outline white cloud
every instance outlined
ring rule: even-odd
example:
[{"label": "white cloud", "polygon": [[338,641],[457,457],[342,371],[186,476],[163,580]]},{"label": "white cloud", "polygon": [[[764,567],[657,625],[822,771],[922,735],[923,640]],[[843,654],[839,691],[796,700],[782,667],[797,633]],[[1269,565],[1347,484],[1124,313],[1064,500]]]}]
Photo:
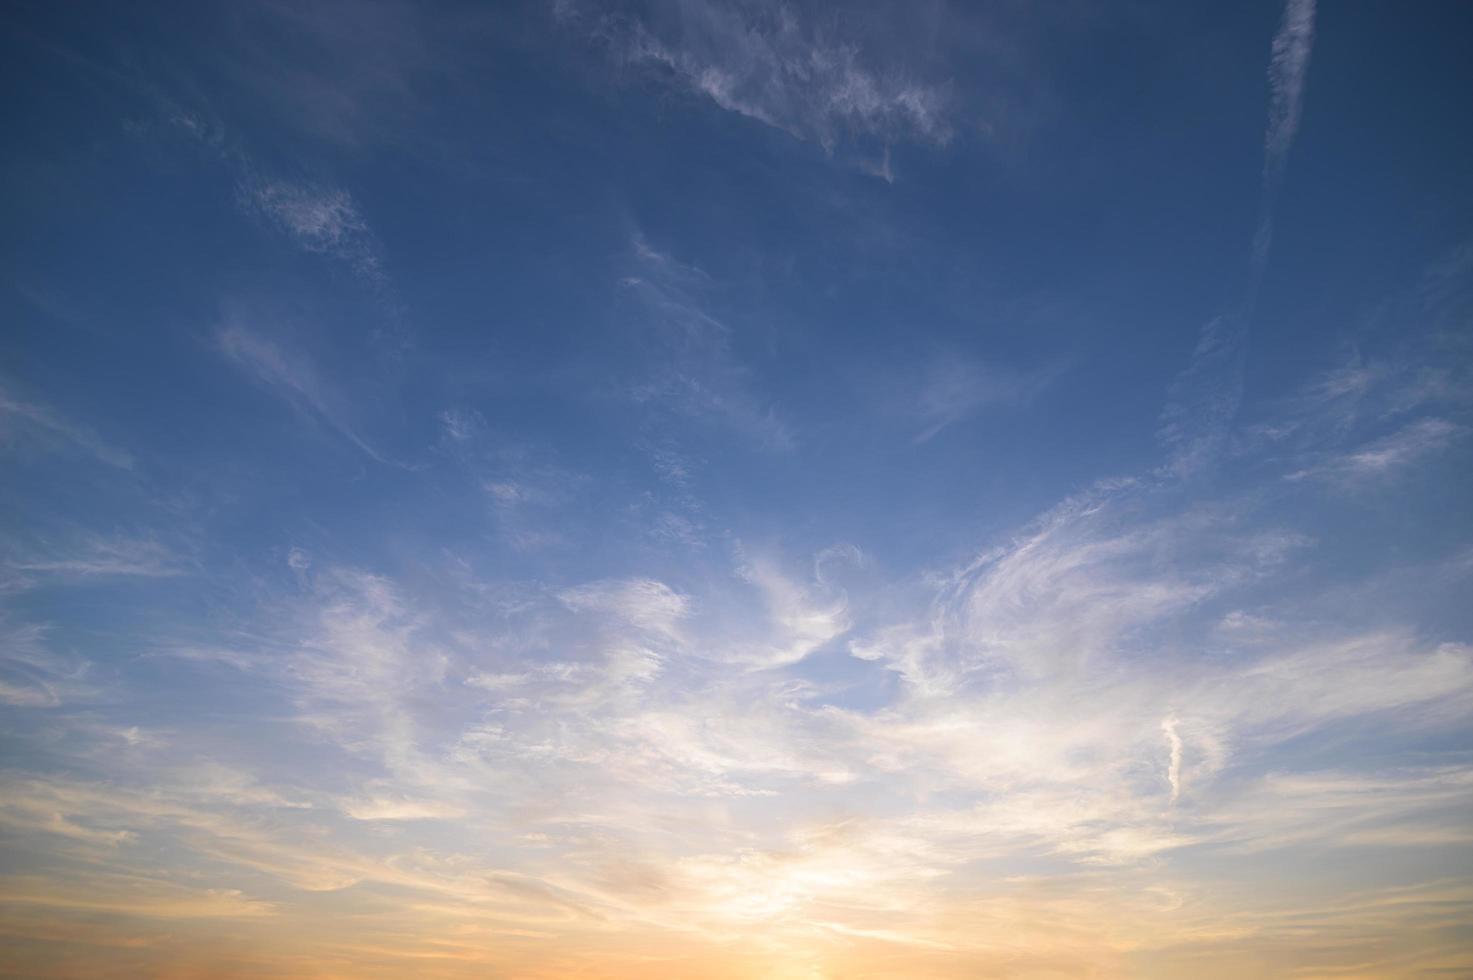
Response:
[{"label": "white cloud", "polygon": [[728,655],[736,662],[766,668],[786,666],[797,663],[841,636],[850,629],[847,597],[842,593],[825,587],[821,579],[821,565],[817,566],[814,583],[810,586],[795,580],[782,572],[774,561],[762,557],[745,561],[739,571],[741,578],[756,587],[762,598],[770,629],[753,642],[735,644]]},{"label": "white cloud", "polygon": [[354,198],[342,188],[312,186],[277,180],[248,179],[242,185],[240,194],[248,207],[264,215],[304,250],[330,256],[346,263],[360,276],[370,282],[382,282],[384,277],[377,244]]},{"label": "white cloud", "polygon": [[1182,740],[1177,731],[1177,721],[1173,716],[1162,720],[1161,727],[1169,748],[1169,759],[1167,771],[1167,779],[1171,788],[1171,802],[1175,803],[1179,799],[1182,790],[1181,773],[1183,745]]},{"label": "white cloud", "polygon": [[311,567],[312,562],[310,553],[300,547],[292,547],[289,551],[287,557],[287,565],[295,572],[300,573],[304,572]]},{"label": "white cloud", "polygon": [[440,419],[447,437],[457,443],[463,443],[473,439],[484,426],[484,421],[479,414],[472,411],[456,409],[449,409],[440,413]]},{"label": "white cloud", "polygon": [[640,630],[670,639],[678,638],[681,621],[689,614],[689,599],[660,582],[648,578],[600,582],[565,590],[559,594],[560,601],[574,611],[607,614]]},{"label": "white cloud", "polygon": [[558,5],[561,18],[604,40],[615,58],[627,64],[652,68],[683,88],[704,95],[720,107],[832,149],[844,141],[873,140],[885,145],[902,140],[944,146],[954,133],[946,85],[925,81],[899,65],[880,66],[860,42],[806,23],[794,7],[759,4],[727,4],[696,0],[682,0],[668,17],[644,19],[587,12],[569,1]]},{"label": "white cloud", "polygon": [[1299,129],[1305,84],[1314,38],[1315,0],[1287,0],[1279,30],[1273,40],[1269,70],[1270,90],[1269,120],[1265,142],[1265,175],[1270,182],[1280,179],[1290,147]]},{"label": "white cloud", "polygon": [[1465,431],[1459,426],[1442,418],[1428,417],[1408,424],[1396,432],[1367,442],[1347,452],[1330,456],[1287,475],[1291,481],[1314,477],[1327,479],[1353,486],[1371,481],[1389,479],[1408,467],[1444,449]]},{"label": "white cloud", "polygon": [[366,799],[349,801],[344,806],[344,812],[355,820],[372,821],[446,820],[464,816],[465,812],[462,808],[436,801],[418,800],[393,797],[373,797]]},{"label": "white cloud", "polygon": [[[898,672],[899,689],[878,706],[838,706],[841,689],[805,673],[807,654],[844,636],[852,604],[834,582],[859,553],[842,545],[815,556],[811,581],[788,574],[777,560],[746,559],[736,603],[718,585],[688,596],[653,578],[604,579],[542,593],[541,600],[465,624],[444,621],[454,604],[366,572],[321,568],[313,591],[270,613],[272,655],[252,662],[289,695],[298,719],[348,753],[339,790],[312,799],[225,773],[132,795],[116,787],[13,787],[12,824],[134,860],[137,842],[166,829],[194,854],[306,888],[395,895],[400,908],[433,906],[432,935],[451,919],[529,925],[566,938],[571,908],[625,928],[680,929],[695,939],[744,931],[888,935],[887,943],[959,954],[977,948],[979,922],[1055,915],[1039,896],[994,909],[986,896],[1004,884],[969,870],[1003,860],[1079,903],[1089,881],[1119,897],[1149,882],[1142,909],[1181,908],[1202,884],[1182,875],[1177,854],[1230,852],[1242,863],[1279,847],[1440,848],[1462,841],[1454,814],[1469,796],[1461,767],[1353,769],[1296,768],[1281,748],[1349,718],[1372,740],[1380,724],[1404,739],[1461,725],[1473,697],[1473,652],[1401,631],[1262,630],[1284,611],[1259,603],[1250,639],[1230,651],[1173,655],[1174,643],[1223,634],[1220,614],[1201,615],[1202,634],[1180,629],[1195,606],[1281,573],[1299,551],[1264,545],[1285,535],[1228,506],[1142,515],[1161,501],[1150,488],[1116,483],[1066,502],[1025,533],[937,584],[933,607],[888,606],[857,648]],[[1157,929],[1186,929],[1178,918],[1162,917]],[[243,818],[265,806],[272,824]],[[1078,920],[1103,929],[1096,910]]]},{"label": "white cloud", "polygon": [[524,487],[514,482],[502,480],[493,480],[485,483],[485,489],[499,505],[512,506],[521,502],[527,498],[528,492]]}]

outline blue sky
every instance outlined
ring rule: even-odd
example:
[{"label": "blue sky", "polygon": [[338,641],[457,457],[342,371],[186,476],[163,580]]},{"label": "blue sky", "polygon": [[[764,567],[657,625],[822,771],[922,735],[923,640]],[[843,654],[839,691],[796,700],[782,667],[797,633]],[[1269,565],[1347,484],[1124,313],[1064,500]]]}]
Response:
[{"label": "blue sky", "polygon": [[10,5],[0,32],[7,138],[0,154],[0,442],[6,506],[0,519],[0,921],[8,975],[553,976],[1405,976],[1470,971],[1473,642],[1469,427],[1473,422],[1473,204],[1466,13],[1450,4],[823,4],[692,0],[470,4],[251,0],[236,4]]}]

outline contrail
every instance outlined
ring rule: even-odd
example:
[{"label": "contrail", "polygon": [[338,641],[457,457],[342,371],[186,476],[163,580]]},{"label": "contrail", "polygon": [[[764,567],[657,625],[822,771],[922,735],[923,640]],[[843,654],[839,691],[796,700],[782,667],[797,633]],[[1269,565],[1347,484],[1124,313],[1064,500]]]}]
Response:
[{"label": "contrail", "polygon": [[1161,728],[1167,740],[1170,751],[1167,776],[1171,789],[1170,801],[1174,804],[1180,796],[1181,786],[1180,772],[1182,759],[1183,746],[1182,741],[1176,730],[1177,720],[1174,716],[1169,716],[1161,722]]},{"label": "contrail", "polygon": [[1273,41],[1269,68],[1270,90],[1269,119],[1265,143],[1265,183],[1272,186],[1281,176],[1288,152],[1299,126],[1305,83],[1314,37],[1315,0],[1288,0],[1280,28]]},{"label": "contrail", "polygon": [[1207,468],[1220,452],[1239,406],[1242,384],[1242,368],[1251,327],[1273,237],[1276,198],[1285,172],[1289,152],[1299,127],[1308,68],[1314,40],[1316,0],[1287,0],[1279,29],[1273,38],[1268,69],[1269,101],[1258,224],[1251,243],[1247,278],[1237,305],[1212,318],[1201,330],[1198,346],[1188,367],[1176,378],[1158,436],[1172,451],[1172,460],[1163,468],[1181,477]]},{"label": "contrail", "polygon": [[1253,239],[1249,285],[1244,304],[1245,314],[1251,315],[1267,261],[1273,233],[1273,214],[1277,195],[1287,164],[1288,155],[1300,123],[1305,84],[1314,40],[1315,0],[1287,0],[1279,30],[1273,39],[1268,74],[1270,85],[1270,101],[1264,151],[1263,186],[1259,222]]}]

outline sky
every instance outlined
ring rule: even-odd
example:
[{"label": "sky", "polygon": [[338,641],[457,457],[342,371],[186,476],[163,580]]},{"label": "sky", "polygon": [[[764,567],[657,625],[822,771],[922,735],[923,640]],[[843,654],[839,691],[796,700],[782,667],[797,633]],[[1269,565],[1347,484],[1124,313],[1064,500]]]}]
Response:
[{"label": "sky", "polygon": [[1349,978],[1473,976],[1473,126],[1472,9],[1456,3],[993,0],[987,2],[231,0],[118,4],[14,1],[0,21],[0,772],[0,976],[38,978]]}]

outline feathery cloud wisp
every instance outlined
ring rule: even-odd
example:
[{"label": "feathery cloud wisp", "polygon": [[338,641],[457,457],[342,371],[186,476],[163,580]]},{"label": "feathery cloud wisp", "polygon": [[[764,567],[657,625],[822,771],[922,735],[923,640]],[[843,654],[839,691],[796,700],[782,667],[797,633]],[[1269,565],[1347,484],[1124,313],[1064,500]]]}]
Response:
[{"label": "feathery cloud wisp", "polygon": [[1287,0],[1280,28],[1273,41],[1269,68],[1270,90],[1269,119],[1264,151],[1264,172],[1259,219],[1250,248],[1248,281],[1238,309],[1211,319],[1202,328],[1188,367],[1175,380],[1159,434],[1173,454],[1165,470],[1181,477],[1209,468],[1220,454],[1241,399],[1243,366],[1253,313],[1266,267],[1272,240],[1275,202],[1287,163],[1288,152],[1299,127],[1305,83],[1314,36],[1315,0]]},{"label": "feathery cloud wisp", "polygon": [[1314,38],[1316,6],[1315,0],[1287,0],[1279,30],[1273,40],[1269,70],[1270,92],[1269,120],[1265,140],[1265,181],[1271,184],[1281,179],[1291,145],[1299,129],[1305,85]]},{"label": "feathery cloud wisp", "polygon": [[20,433],[43,443],[58,443],[75,447],[92,456],[104,464],[120,469],[133,469],[134,461],[130,454],[105,442],[88,429],[71,423],[46,406],[16,400],[0,389],[0,436],[8,441]]},{"label": "feathery cloud wisp", "polygon": [[344,397],[318,375],[312,363],[303,356],[287,350],[275,342],[234,319],[229,319],[216,335],[220,349],[258,381],[282,397],[299,410],[324,423],[371,459],[382,464],[401,467],[406,465],[385,455],[359,434],[351,422]]},{"label": "feathery cloud wisp", "polygon": [[292,183],[284,181],[251,178],[242,182],[240,193],[246,207],[266,216],[297,245],[306,251],[330,256],[348,264],[364,281],[381,285],[385,280],[377,244],[354,198],[345,189]]},{"label": "feathery cloud wisp", "polygon": [[[867,63],[866,52],[855,40],[828,37],[789,7],[713,3],[706,0],[683,0],[678,17],[656,20],[593,14],[565,1],[557,6],[561,19],[584,29],[608,44],[614,57],[627,64],[659,67],[679,86],[706,95],[720,107],[833,149],[846,138],[875,139],[885,144],[905,140],[944,146],[953,134],[945,88],[898,69],[882,69]],[[882,175],[889,177],[887,156]]]}]

